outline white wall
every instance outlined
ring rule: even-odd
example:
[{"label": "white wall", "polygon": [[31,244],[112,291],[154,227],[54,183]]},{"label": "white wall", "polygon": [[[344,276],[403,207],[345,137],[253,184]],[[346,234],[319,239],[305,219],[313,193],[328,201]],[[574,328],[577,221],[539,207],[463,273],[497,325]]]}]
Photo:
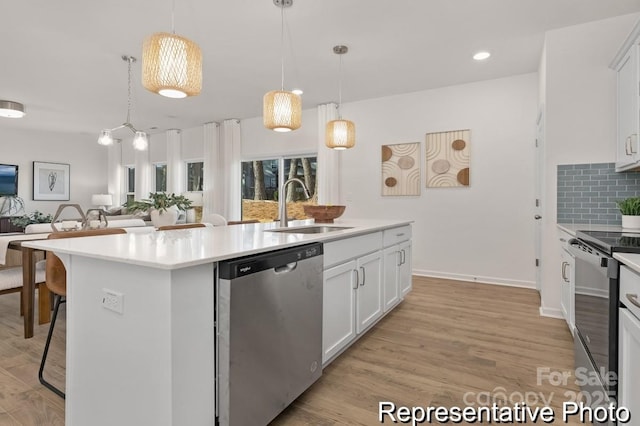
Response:
[{"label": "white wall", "polygon": [[[0,148],[0,163],[15,164],[19,165],[19,196],[24,200],[26,213],[30,213],[36,210],[46,213],[55,213],[59,204],[64,203],[79,203],[84,210],[95,207],[91,203],[91,194],[107,192],[107,160],[108,152],[106,148],[97,144],[96,140],[97,136],[35,131],[28,131],[16,129],[0,128],[0,137],[2,148]],[[65,163],[70,165],[70,201],[32,201],[32,179],[33,161]]]},{"label": "white wall", "polygon": [[557,165],[615,161],[616,113],[616,73],[607,67],[640,15],[632,14],[547,32],[545,39],[545,47],[541,63],[541,72],[546,80],[539,97],[544,104],[545,116],[545,142],[543,220],[543,244],[541,300],[542,312],[548,315],[560,315],[560,278],[559,274],[560,252],[556,226],[557,208]]},{"label": "white wall", "polygon": [[242,140],[241,149],[241,156],[242,160],[246,160],[262,158],[268,158],[286,155],[306,154],[317,152],[317,108],[303,110],[302,117],[302,126],[298,129],[294,131],[286,133],[280,133],[269,130],[264,127],[262,116],[249,119],[245,119],[241,121],[241,136]]},{"label": "white wall", "polygon": [[[365,217],[409,219],[414,221],[414,248],[413,263],[414,273],[533,287],[534,283],[533,215],[533,154],[538,82],[536,73],[513,77],[371,100],[343,105],[343,116],[356,123],[356,148],[343,152],[342,163],[343,168],[342,189],[347,205],[344,217]],[[470,188],[425,188],[425,133],[460,129],[471,129]],[[422,170],[421,183],[422,196],[417,197],[381,197],[381,145],[421,141]]]}]

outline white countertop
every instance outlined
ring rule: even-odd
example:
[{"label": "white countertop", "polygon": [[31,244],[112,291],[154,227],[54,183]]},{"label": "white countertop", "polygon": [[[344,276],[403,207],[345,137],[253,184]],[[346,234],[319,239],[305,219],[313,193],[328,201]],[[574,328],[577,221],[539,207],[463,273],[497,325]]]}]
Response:
[{"label": "white countertop", "polygon": [[[557,223],[557,227],[562,230],[568,233],[575,238],[577,230],[584,231],[601,231],[622,232],[623,228],[619,225],[607,225],[585,224],[575,224]],[[624,232],[639,233],[640,230],[626,230],[625,228]]]},{"label": "white countertop", "polygon": [[[314,242],[335,240],[409,224],[410,220],[357,220],[336,220],[334,224],[325,224],[330,226],[353,227],[348,229],[318,234],[302,234],[270,232],[264,230],[278,228],[277,222],[188,229],[145,233],[138,233],[37,241],[24,243],[25,246],[61,253],[83,256],[162,269],[176,269],[201,264],[209,263]],[[290,221],[290,228],[314,224],[312,219],[301,221]]]},{"label": "white countertop", "polygon": [[636,272],[640,274],[640,254],[614,252],[613,257]]}]

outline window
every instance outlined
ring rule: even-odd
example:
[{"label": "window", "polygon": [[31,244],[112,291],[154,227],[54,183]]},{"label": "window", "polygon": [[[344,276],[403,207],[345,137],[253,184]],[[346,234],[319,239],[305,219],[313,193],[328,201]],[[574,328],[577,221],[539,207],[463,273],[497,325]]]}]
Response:
[{"label": "window", "polygon": [[187,162],[186,165],[187,178],[186,181],[186,191],[203,191],[203,167],[204,163],[201,161],[199,162]]},{"label": "window", "polygon": [[128,203],[135,200],[135,167],[131,166],[125,166],[126,180],[126,202]]},{"label": "window", "polygon": [[167,188],[167,164],[157,163],[154,166],[154,184],[155,192],[166,192]]},{"label": "window", "polygon": [[316,156],[310,157],[283,158],[247,161],[242,162],[241,188],[242,192],[242,220],[249,220],[256,219],[262,221],[272,221],[278,219],[279,211],[279,189],[286,180],[293,178],[298,178],[305,183],[311,195],[311,199],[307,200],[301,186],[295,183],[288,185],[287,190],[287,210],[289,218],[306,219],[302,204],[317,204],[317,196],[315,198],[317,161]]}]

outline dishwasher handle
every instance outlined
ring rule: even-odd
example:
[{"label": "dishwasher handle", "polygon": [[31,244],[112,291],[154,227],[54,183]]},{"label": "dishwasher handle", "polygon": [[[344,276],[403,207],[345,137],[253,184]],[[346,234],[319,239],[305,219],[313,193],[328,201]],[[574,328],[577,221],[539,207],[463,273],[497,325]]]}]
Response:
[{"label": "dishwasher handle", "polygon": [[295,270],[298,264],[298,262],[291,262],[284,265],[278,266],[273,268],[274,272],[277,274],[281,274],[289,272]]}]

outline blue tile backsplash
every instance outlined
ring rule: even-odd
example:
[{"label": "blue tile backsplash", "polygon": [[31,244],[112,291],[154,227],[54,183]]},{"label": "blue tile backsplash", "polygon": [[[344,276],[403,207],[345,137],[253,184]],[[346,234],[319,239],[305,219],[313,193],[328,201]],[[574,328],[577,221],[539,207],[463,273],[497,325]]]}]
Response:
[{"label": "blue tile backsplash", "polygon": [[615,173],[615,163],[599,163],[593,164],[558,165],[557,176],[557,223],[571,223],[621,225],[621,216],[615,202],[631,196],[640,196],[640,172],[633,172]]}]

